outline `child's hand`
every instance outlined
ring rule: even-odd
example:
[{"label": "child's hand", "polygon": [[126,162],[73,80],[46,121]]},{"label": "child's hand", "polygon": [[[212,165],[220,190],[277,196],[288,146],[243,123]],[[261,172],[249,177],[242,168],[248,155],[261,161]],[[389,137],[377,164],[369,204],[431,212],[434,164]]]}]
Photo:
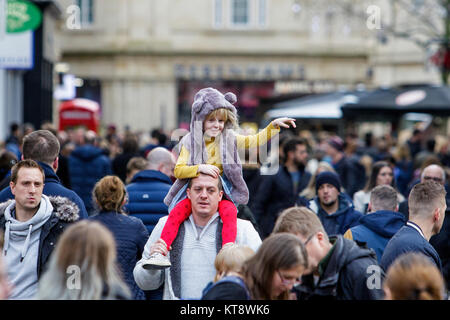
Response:
[{"label": "child's hand", "polygon": [[198,171],[199,173],[203,173],[211,176],[214,178],[218,178],[218,177],[220,173],[220,169],[217,167],[213,165],[207,164],[200,164],[198,167]]},{"label": "child's hand", "polygon": [[281,127],[288,128],[290,127],[289,124],[293,126],[292,127],[296,128],[295,122],[296,120],[292,118],[282,117],[283,118],[278,118],[272,121],[272,125],[277,128]]},{"label": "child's hand", "polygon": [[165,256],[167,256],[170,248],[171,251],[172,247],[168,248],[164,240],[160,238],[150,247],[150,252],[149,254],[151,255],[156,252],[158,252]]}]

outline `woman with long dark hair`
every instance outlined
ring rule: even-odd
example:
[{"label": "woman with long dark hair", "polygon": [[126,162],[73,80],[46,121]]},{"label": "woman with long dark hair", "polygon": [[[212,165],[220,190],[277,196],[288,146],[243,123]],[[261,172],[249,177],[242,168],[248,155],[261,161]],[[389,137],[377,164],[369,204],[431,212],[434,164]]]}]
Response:
[{"label": "woman with long dark hair", "polygon": [[[384,161],[379,161],[374,163],[372,167],[371,174],[365,188],[355,193],[353,198],[353,202],[356,210],[363,213],[367,213],[367,208],[370,198],[371,190],[375,187],[379,185],[389,185],[397,190],[395,181],[394,176],[394,171],[392,167],[388,162]],[[403,196],[398,192],[398,199],[399,203],[405,200]]]}]

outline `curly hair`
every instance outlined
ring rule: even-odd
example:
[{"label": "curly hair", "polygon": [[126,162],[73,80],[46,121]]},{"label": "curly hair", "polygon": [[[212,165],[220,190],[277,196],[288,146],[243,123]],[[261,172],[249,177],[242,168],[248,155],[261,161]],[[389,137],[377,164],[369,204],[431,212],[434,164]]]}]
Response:
[{"label": "curly hair", "polygon": [[97,201],[95,201],[102,211],[114,211],[120,213],[124,213],[122,209],[125,199],[127,195],[125,187],[123,183],[119,177],[109,175],[111,176],[106,176],[97,182],[93,190],[93,198]]}]

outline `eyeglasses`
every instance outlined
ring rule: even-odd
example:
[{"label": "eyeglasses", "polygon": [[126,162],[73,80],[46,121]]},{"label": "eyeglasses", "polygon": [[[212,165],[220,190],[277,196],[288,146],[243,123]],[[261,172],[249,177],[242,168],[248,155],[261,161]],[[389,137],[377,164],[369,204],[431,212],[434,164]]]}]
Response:
[{"label": "eyeglasses", "polygon": [[436,182],[440,183],[442,182],[442,178],[436,177],[424,176],[424,178],[422,179],[427,180],[432,180]]},{"label": "eyeglasses", "polygon": [[279,270],[277,270],[277,272],[281,280],[282,284],[287,286],[290,285],[295,285],[300,283],[300,279],[298,278],[291,279],[287,279],[281,274]]},{"label": "eyeglasses", "polygon": [[303,244],[305,247],[309,241],[316,235],[314,234],[312,234],[312,236],[311,234]]}]

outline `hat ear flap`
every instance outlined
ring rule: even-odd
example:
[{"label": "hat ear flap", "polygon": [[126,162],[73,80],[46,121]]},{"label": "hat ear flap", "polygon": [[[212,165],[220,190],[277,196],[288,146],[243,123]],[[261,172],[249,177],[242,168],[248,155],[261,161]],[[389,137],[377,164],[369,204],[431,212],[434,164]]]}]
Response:
[{"label": "hat ear flap", "polygon": [[206,101],[200,100],[202,101],[198,101],[194,102],[193,106],[192,107],[192,112],[193,114],[198,113],[196,114],[200,113],[203,108],[203,107],[206,103]]},{"label": "hat ear flap", "polygon": [[224,98],[229,102],[232,104],[236,103],[237,99],[236,95],[235,94],[231,92],[227,92],[226,94],[225,92]]}]

